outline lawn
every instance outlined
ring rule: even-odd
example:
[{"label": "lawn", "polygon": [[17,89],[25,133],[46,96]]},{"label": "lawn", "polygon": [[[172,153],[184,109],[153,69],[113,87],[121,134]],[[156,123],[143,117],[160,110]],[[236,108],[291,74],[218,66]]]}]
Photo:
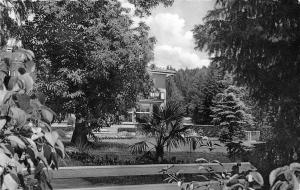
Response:
[{"label": "lawn", "polygon": [[[94,142],[92,146],[86,147],[77,148],[69,142],[65,142],[66,150],[68,156],[70,157],[61,162],[61,166],[71,166],[94,165],[108,165],[131,164],[135,164],[138,157],[138,155],[132,155],[129,150],[128,146],[145,139],[143,138],[133,138],[131,139],[105,139],[100,142],[95,143]],[[231,162],[227,157],[226,149],[223,144],[216,140],[214,142],[222,145],[211,151],[204,147],[198,147],[194,150],[191,150],[189,145],[183,145],[177,148],[173,148],[169,151],[165,150],[165,159],[177,163],[192,163],[198,158],[204,158],[208,160],[218,160],[222,162]],[[154,139],[149,139],[150,141],[154,141]],[[137,164],[141,164],[141,162]],[[77,153],[82,152],[84,153]]]}]

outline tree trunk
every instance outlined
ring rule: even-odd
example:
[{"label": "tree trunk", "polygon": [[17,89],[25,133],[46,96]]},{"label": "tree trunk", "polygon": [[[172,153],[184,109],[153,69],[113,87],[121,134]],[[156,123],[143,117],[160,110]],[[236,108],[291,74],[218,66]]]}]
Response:
[{"label": "tree trunk", "polygon": [[80,143],[82,145],[84,145],[88,143],[88,141],[87,137],[88,131],[87,127],[86,127],[84,122],[82,123],[77,123],[76,122],[75,127],[72,137],[71,142],[75,144]]},{"label": "tree trunk", "polygon": [[154,157],[155,161],[155,162],[160,163],[163,161],[164,151],[164,147],[159,145],[160,146],[156,146],[155,149],[155,159]]}]

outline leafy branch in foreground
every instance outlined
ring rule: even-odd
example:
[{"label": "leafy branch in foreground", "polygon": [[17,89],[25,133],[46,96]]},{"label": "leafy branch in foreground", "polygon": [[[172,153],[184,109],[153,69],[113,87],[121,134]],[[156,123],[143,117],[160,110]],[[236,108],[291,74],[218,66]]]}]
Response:
[{"label": "leafy branch in foreground", "polygon": [[[57,132],[51,130],[51,123],[53,122],[55,114],[52,110],[44,105],[45,100],[41,94],[33,92],[35,65],[33,61],[34,55],[32,51],[15,46],[15,40],[9,40],[10,46],[4,47],[0,52],[0,178],[1,189],[6,189],[13,190],[21,187],[25,189],[31,184],[27,184],[28,178],[33,178],[34,186],[38,189],[53,189],[51,185],[50,172],[47,168],[58,169],[58,159],[64,157],[64,148],[63,143],[59,140],[59,136]],[[32,170],[34,170],[34,174],[32,177]]]},{"label": "leafy branch in foreground", "polygon": [[[195,181],[189,182],[183,177],[179,177],[182,171],[174,171],[174,165],[166,168],[161,171],[164,175],[165,173],[168,177],[164,180],[170,183],[176,182],[181,190],[207,189],[208,190],[215,189],[219,189],[221,188],[225,190],[247,190],[260,189],[264,184],[263,178],[260,173],[254,170],[249,170],[245,172],[240,172],[239,170],[240,164],[238,163],[232,167],[232,172],[227,171],[222,163],[216,160],[210,162],[203,158],[200,158],[195,161],[203,163],[199,165],[199,174],[195,177],[199,177],[199,181]],[[221,171],[217,171],[214,167],[206,164],[217,164],[222,168]]]}]

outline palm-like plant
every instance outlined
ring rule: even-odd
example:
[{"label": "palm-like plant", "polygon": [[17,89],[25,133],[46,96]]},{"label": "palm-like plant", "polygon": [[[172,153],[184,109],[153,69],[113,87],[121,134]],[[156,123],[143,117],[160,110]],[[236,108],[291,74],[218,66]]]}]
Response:
[{"label": "palm-like plant", "polygon": [[[192,140],[191,138],[185,138],[189,128],[188,126],[183,126],[184,111],[178,103],[174,102],[168,102],[165,107],[160,107],[155,104],[153,108],[153,112],[150,116],[139,119],[140,124],[139,129],[141,133],[151,137],[155,139],[154,142],[149,139],[136,143],[130,146],[130,149],[133,154],[142,153],[147,153],[152,156],[153,161],[158,162],[163,161],[164,151],[164,147],[177,147],[181,144],[184,144]],[[152,155],[151,151],[154,151],[154,155]],[[195,140],[195,138],[192,139]]]}]

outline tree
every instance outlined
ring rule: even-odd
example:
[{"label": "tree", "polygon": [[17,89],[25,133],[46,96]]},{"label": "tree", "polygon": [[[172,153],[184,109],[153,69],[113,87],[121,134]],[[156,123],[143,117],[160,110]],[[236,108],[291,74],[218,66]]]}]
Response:
[{"label": "tree", "polygon": [[150,15],[151,13],[151,9],[159,5],[159,4],[163,4],[165,6],[171,6],[173,4],[174,0],[130,0],[128,1],[136,6],[136,14],[142,16],[146,15]]},{"label": "tree", "polygon": [[[139,129],[142,133],[155,139],[154,142],[147,140],[142,141],[134,144],[130,146],[131,152],[135,154],[138,153],[147,153],[151,155],[154,162],[162,162],[164,155],[164,149],[167,147],[178,147],[182,143],[186,143],[189,139],[183,137],[188,132],[189,126],[183,126],[184,111],[182,108],[178,103],[174,102],[167,102],[167,105],[164,107],[160,107],[156,105],[154,106],[152,115],[149,117],[145,117],[140,119],[139,123],[141,123]],[[150,154],[153,149],[154,151],[154,155]]]},{"label": "tree", "polygon": [[212,106],[213,102],[213,98],[224,89],[224,85],[221,80],[223,76],[219,69],[216,65],[212,64],[208,69],[208,72],[206,77],[203,82],[199,88],[199,89],[201,93],[198,93],[196,97],[195,95],[193,98],[194,107],[193,114],[192,118],[194,123],[207,125],[211,124],[212,118],[211,116],[212,114],[210,107]]},{"label": "tree", "polygon": [[[299,84],[300,80],[299,54],[300,50],[300,36],[299,32],[300,12],[300,5],[298,0],[284,1],[285,0],[273,1],[261,1],[257,0],[249,1],[244,0],[238,1],[228,1],[218,0],[214,10],[210,11],[205,19],[204,24],[194,27],[194,36],[196,43],[198,49],[207,50],[212,57],[212,61],[218,64],[223,68],[234,73],[236,81],[249,87],[251,95],[259,101],[259,105],[267,110],[274,119],[272,123],[276,137],[268,145],[272,146],[272,153],[273,157],[268,160],[276,166],[286,164],[294,160],[293,153],[299,154],[300,143],[298,137],[300,133],[299,121],[300,107],[300,88]],[[262,154],[267,154],[271,152],[266,152]]]},{"label": "tree", "polygon": [[234,147],[232,146],[240,143],[237,143],[244,138],[244,130],[251,129],[254,124],[254,119],[250,112],[250,108],[243,100],[246,95],[246,89],[232,85],[231,85],[222,92],[223,93],[218,93],[213,100],[213,104],[210,109],[212,113],[211,118],[212,116],[212,124],[220,127],[220,141],[226,144],[228,149],[231,156],[240,152],[236,152],[236,146]]},{"label": "tree", "polygon": [[77,138],[81,138],[81,142],[87,142],[86,134],[92,134],[93,129],[109,125],[113,122],[116,116],[126,112],[128,108],[134,107],[137,99],[137,95],[141,93],[147,94],[150,88],[150,82],[146,67],[148,63],[152,58],[152,51],[154,40],[148,36],[149,27],[142,23],[134,29],[132,26],[132,19],[126,13],[126,9],[122,8],[120,3],[106,0],[102,1],[73,1],[51,2],[41,2],[37,3],[37,7],[38,11],[33,22],[30,22],[24,31],[26,34],[23,39],[25,46],[38,51],[37,58],[40,63],[38,67],[38,82],[37,89],[48,95],[47,100],[51,107],[58,113],[75,113],[77,118],[82,120],[81,124],[76,125],[72,141],[75,142]]},{"label": "tree", "polygon": [[[55,115],[52,110],[44,105],[44,98],[38,93],[34,93],[33,90],[35,71],[34,54],[32,51],[21,48],[22,42],[11,37],[18,37],[19,30],[28,13],[30,1],[22,2],[24,1],[7,1],[5,0],[0,2],[0,27],[1,31],[0,38],[0,114],[0,185],[1,189],[8,189],[13,190],[19,189],[19,185],[22,189],[32,188],[32,185],[39,189],[52,189],[50,173],[49,167],[58,169],[58,161],[59,157],[64,157],[64,147],[57,132],[51,130],[51,125]],[[28,184],[26,178],[32,178],[31,171],[34,168],[34,178],[38,183]]]},{"label": "tree", "polygon": [[170,78],[167,78],[167,89],[166,87],[167,94],[166,92],[167,96],[167,100],[170,101],[174,101],[179,103],[182,104],[184,100],[184,98],[179,90],[176,85],[176,83],[175,83],[173,78],[172,77],[168,77]]},{"label": "tree", "polygon": [[184,99],[184,101],[183,105],[185,105],[186,115],[187,116],[191,116],[193,111],[198,103],[200,104],[199,101],[199,95],[200,97],[203,91],[202,87],[204,82],[207,75],[207,69],[208,68],[204,67],[203,68],[189,69],[182,69],[178,70],[173,78],[176,85],[176,86],[181,93]]}]

